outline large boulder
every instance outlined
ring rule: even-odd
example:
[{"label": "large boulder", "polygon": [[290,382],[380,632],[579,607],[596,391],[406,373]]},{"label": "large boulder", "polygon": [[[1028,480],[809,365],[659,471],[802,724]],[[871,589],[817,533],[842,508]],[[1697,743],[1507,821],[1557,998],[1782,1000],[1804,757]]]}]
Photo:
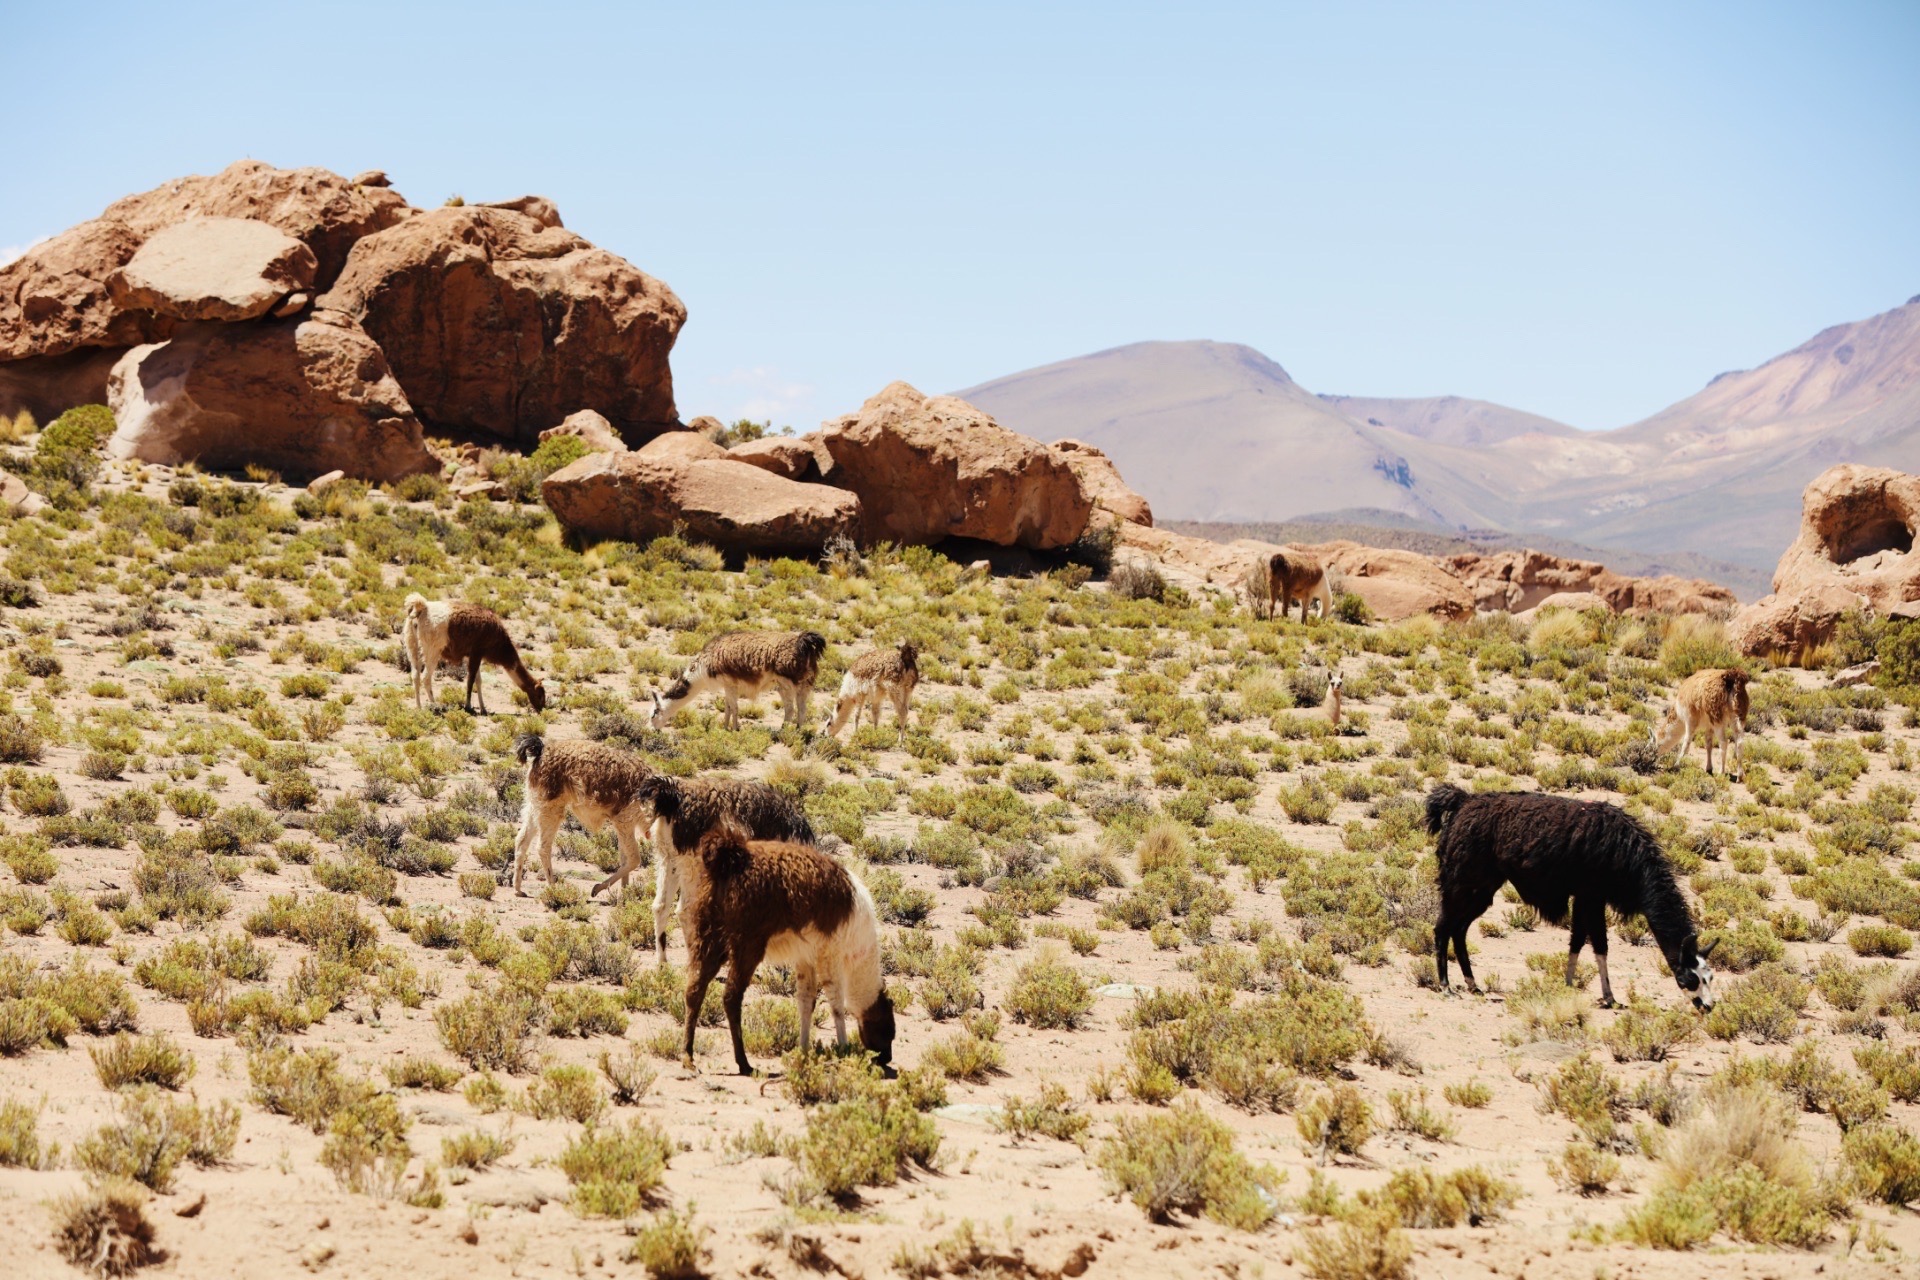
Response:
[{"label": "large boulder", "polygon": [[799,480],[817,480],[820,475],[821,454],[817,432],[802,437],[770,436],[736,445],[727,451],[729,457],[761,468],[788,479]]},{"label": "large boulder", "polygon": [[1920,477],[1884,468],[1841,463],[1820,474],[1804,491],[1800,529],[1778,564],[1772,581],[1773,593],[1736,614],[1729,626],[1731,640],[1745,654],[1797,653],[1830,639],[1842,615],[1859,610],[1891,615],[1903,605],[1920,600],[1920,556],[1914,553],[1915,531],[1920,528]]},{"label": "large boulder", "polygon": [[1731,590],[1716,583],[1670,575],[1642,578],[1608,574],[1595,589],[1615,612],[1682,614],[1691,613],[1725,617],[1738,608],[1738,599]]},{"label": "large boulder", "polygon": [[1525,549],[1484,553],[1465,553],[1443,557],[1443,564],[1467,585],[1477,611],[1501,611],[1517,614],[1536,607],[1555,594],[1597,591],[1597,585],[1617,577],[1598,563]]},{"label": "large boulder", "polygon": [[1130,559],[1150,561],[1173,583],[1189,590],[1206,589],[1236,593],[1242,590],[1250,573],[1281,547],[1277,544],[1245,539],[1224,543],[1142,524],[1122,521],[1117,524],[1115,561]]},{"label": "large boulder", "polygon": [[1061,548],[1077,540],[1087,528],[1093,505],[1066,459],[1039,442],[1001,427],[991,416],[955,396],[929,397],[904,382],[895,382],[868,400],[858,411],[823,424],[819,440],[828,460],[822,478],[859,496],[862,514],[862,541],[927,544],[955,537],[1034,549]]},{"label": "large boulder", "polygon": [[441,464],[424,446],[421,427],[376,344],[366,335],[335,316],[240,325],[193,325],[166,342],[133,347],[114,367],[107,395],[118,425],[108,445],[109,455],[167,464],[194,462],[212,468],[236,469],[253,462],[303,477],[338,469],[352,476],[380,482],[439,470]]},{"label": "large boulder", "polygon": [[340,271],[357,239],[404,220],[412,211],[402,196],[383,187],[360,187],[322,168],[282,170],[257,161],[240,161],[216,175],[186,177],[113,203],[96,219],[82,223],[38,245],[0,271],[0,362],[39,359],[90,347],[124,347],[167,337],[177,322],[173,317],[116,302],[108,282],[159,231],[197,217],[248,219],[266,224],[305,244],[315,257],[314,283],[324,289]]},{"label": "large boulder", "polygon": [[1344,539],[1302,548],[1318,557],[1336,579],[1339,589],[1359,596],[1379,619],[1396,622],[1422,613],[1451,620],[1469,617],[1475,612],[1475,601],[1466,583],[1435,558],[1399,549],[1366,547]]},{"label": "large boulder", "polygon": [[663,460],[683,462],[705,461],[729,458],[729,451],[705,436],[693,430],[667,432],[655,437],[639,450],[642,455]]},{"label": "large boulder", "polygon": [[381,345],[421,419],[438,428],[471,431],[531,444],[545,427],[585,406],[599,411],[632,443],[678,426],[668,357],[686,311],[671,289],[620,258],[541,218],[511,209],[465,206],[431,210],[357,241],[338,280],[318,304],[347,314]]},{"label": "large boulder", "polygon": [[1065,459],[1080,481],[1082,489],[1098,508],[1106,510],[1124,521],[1150,526],[1154,523],[1151,507],[1146,498],[1128,487],[1110,458],[1099,448],[1078,440],[1068,438],[1055,441],[1050,447]]},{"label": "large boulder", "polygon": [[158,230],[107,281],[114,304],[129,310],[142,310],[179,320],[241,321],[257,318],[277,309],[289,294],[311,288],[317,272],[317,257],[304,243],[266,223],[252,219],[197,217]]},{"label": "large boulder", "polygon": [[736,554],[818,554],[833,537],[852,534],[860,527],[860,501],[852,494],[829,486],[796,483],[754,466],[724,457],[691,461],[643,452],[591,454],[550,475],[541,486],[544,500],[565,527],[584,536],[642,543],[682,527],[693,538]]},{"label": "large boulder", "polygon": [[627,446],[604,416],[590,409],[584,409],[570,415],[557,425],[540,432],[541,442],[562,436],[570,436],[580,439],[590,451],[627,452]]}]

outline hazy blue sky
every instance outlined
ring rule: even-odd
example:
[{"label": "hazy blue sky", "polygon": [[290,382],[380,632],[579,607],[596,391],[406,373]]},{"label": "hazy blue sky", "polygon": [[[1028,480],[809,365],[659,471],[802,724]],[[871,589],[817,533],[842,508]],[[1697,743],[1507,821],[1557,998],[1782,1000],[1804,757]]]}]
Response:
[{"label": "hazy blue sky", "polygon": [[940,391],[1133,340],[1207,337],[1258,346],[1312,390],[1371,395],[1461,394],[1501,401],[1591,428],[1628,423],[1696,390],[1719,370],[1753,365],[1832,325],[1901,304],[1920,288],[1920,3],[1722,4],[935,5],[45,4],[0,0],[12,110],[0,142],[0,251],[69,226],[123,194],[250,155],[282,166],[381,167],[416,205],[541,193],[555,198],[568,225],[672,284],[691,312],[673,361],[682,413],[748,414],[809,428],[899,377]]}]

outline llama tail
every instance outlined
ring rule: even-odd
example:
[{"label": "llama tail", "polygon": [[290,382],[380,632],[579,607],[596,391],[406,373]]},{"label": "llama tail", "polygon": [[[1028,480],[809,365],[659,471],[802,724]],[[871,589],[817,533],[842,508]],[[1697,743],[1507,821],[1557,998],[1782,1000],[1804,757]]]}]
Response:
[{"label": "llama tail", "polygon": [[817,663],[824,654],[827,644],[825,637],[818,632],[809,630],[802,633],[799,638],[801,651],[812,663]]},{"label": "llama tail", "polygon": [[731,815],[722,815],[710,830],[702,835],[695,849],[696,855],[704,862],[711,862],[717,856],[744,851],[752,835],[745,825]]},{"label": "llama tail", "polygon": [[517,739],[513,747],[514,754],[523,764],[534,765],[540,761],[544,752],[544,740],[539,734],[526,734]]},{"label": "llama tail", "polygon": [[910,641],[904,641],[899,645],[898,652],[902,664],[907,670],[917,672],[917,658],[918,652],[917,645]]},{"label": "llama tail", "polygon": [[1726,694],[1730,697],[1735,696],[1749,685],[1750,677],[1746,671],[1738,669],[1728,669],[1722,673],[1722,681]]},{"label": "llama tail", "polygon": [[1430,791],[1426,799],[1426,824],[1430,834],[1438,835],[1445,824],[1469,797],[1466,792],[1449,784],[1443,784]]}]

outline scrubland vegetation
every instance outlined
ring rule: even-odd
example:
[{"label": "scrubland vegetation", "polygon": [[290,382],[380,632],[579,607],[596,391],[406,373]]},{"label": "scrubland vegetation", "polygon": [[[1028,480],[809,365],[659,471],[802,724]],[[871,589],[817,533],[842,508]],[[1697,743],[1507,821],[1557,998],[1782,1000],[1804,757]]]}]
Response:
[{"label": "scrubland vegetation", "polygon": [[[1668,689],[1693,670],[1734,661],[1711,622],[1570,615],[1465,622],[1264,621],[1130,567],[1115,591],[1074,557],[1025,578],[984,578],[925,548],[735,566],[684,540],[572,547],[538,506],[456,501],[436,479],[304,493],[278,484],[103,464],[88,415],[14,432],[15,465],[53,504],[0,530],[0,1150],[0,1231],[108,1275],[174,1253],[184,1274],[221,1271],[223,1240],[272,1235],[259,1274],[361,1265],[403,1236],[479,1271],[637,1267],[653,1274],[1103,1274],[1129,1268],[1339,1278],[1482,1271],[1694,1275],[1723,1249],[1764,1250],[1766,1274],[1897,1274],[1920,1250],[1908,1205],[1920,1199],[1920,860],[1912,856],[1919,689],[1890,661],[1885,686],[1827,689],[1821,670],[1755,668],[1745,776],[1737,783],[1651,751],[1647,731]],[[698,1077],[678,1066],[686,980],[677,936],[662,969],[651,950],[651,867],[609,901],[586,891],[619,861],[613,838],[568,826],[556,844],[556,882],[506,888],[522,791],[510,744],[522,732],[608,741],[677,776],[726,771],[785,789],[874,892],[899,1029],[892,1080],[853,1055],[799,1054],[792,974],[764,966],[743,1013],[747,1052],[772,1078],[733,1079],[718,985],[699,1014]],[[1526,787],[1616,801],[1659,835],[1721,973],[1713,1011],[1688,1007],[1638,919],[1611,920],[1617,1010],[1599,1009],[1590,960],[1564,985],[1566,932],[1511,898],[1470,933],[1484,998],[1433,990],[1434,867],[1419,798],[1441,780],[1472,789]],[[713,706],[652,730],[645,696],[717,633],[742,626],[822,631],[824,689],[867,647],[913,641],[922,675],[909,722],[830,738],[782,729],[771,697],[729,732]],[[490,670],[493,717],[462,712],[457,680],[416,711],[398,639],[405,594],[472,599],[500,613],[551,699],[541,716]],[[1854,627],[1814,667],[1905,642]],[[1318,709],[1333,668],[1346,677],[1338,729]]]}]

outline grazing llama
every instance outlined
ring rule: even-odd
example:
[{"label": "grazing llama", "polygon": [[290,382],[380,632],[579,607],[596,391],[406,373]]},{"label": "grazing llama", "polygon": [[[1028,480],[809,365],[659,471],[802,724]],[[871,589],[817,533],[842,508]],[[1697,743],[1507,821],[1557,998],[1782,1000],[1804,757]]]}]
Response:
[{"label": "grazing llama", "polygon": [[1713,946],[1700,951],[1694,924],[1671,867],[1653,835],[1642,824],[1613,805],[1524,792],[1496,792],[1473,795],[1444,784],[1427,794],[1426,819],[1429,831],[1439,836],[1437,854],[1442,902],[1435,932],[1437,975],[1442,990],[1449,990],[1447,959],[1450,942],[1469,992],[1478,993],[1466,947],[1467,928],[1489,908],[1502,884],[1511,882],[1523,901],[1555,925],[1572,922],[1566,981],[1572,986],[1582,945],[1591,941],[1601,982],[1603,1005],[1613,1006],[1607,959],[1606,909],[1644,916],[1681,990],[1693,993],[1694,1004],[1709,1009],[1714,1002],[1712,974],[1706,963]]},{"label": "grazing llama", "polygon": [[1300,602],[1302,623],[1306,622],[1310,600],[1318,599],[1323,620],[1331,616],[1331,591],[1326,570],[1317,558],[1301,551],[1280,551],[1270,555],[1266,567],[1268,582],[1267,617],[1273,617],[1274,603],[1278,602],[1280,616],[1284,619],[1292,602],[1296,599]]},{"label": "grazing llama", "polygon": [[1337,729],[1340,723],[1342,703],[1343,673],[1337,670],[1330,674],[1329,678],[1326,708],[1330,724]]},{"label": "grazing llama", "polygon": [[663,692],[654,692],[652,727],[663,728],[693,699],[705,693],[719,691],[726,698],[726,727],[739,728],[738,702],[741,697],[753,698],[774,687],[780,694],[783,706],[783,727],[804,726],[806,707],[827,641],[814,630],[795,633],[748,631],[723,634],[708,642],[685,672]]},{"label": "grazing llama", "polygon": [[1678,749],[1677,763],[1683,762],[1695,735],[1701,736],[1705,745],[1707,773],[1712,773],[1712,753],[1716,738],[1723,744],[1722,773],[1738,779],[1739,745],[1749,710],[1748,675],[1741,670],[1708,668],[1693,673],[1676,687],[1674,699],[1651,730],[1651,743],[1659,754]]},{"label": "grazing llama", "polygon": [[[720,778],[672,780],[656,773],[640,784],[636,797],[659,814],[659,797],[664,791],[673,793],[668,803],[678,814],[677,824],[669,824],[655,816],[651,833],[658,860],[653,904],[654,936],[659,962],[664,965],[672,909],[680,891],[675,854],[693,847],[709,831],[728,819],[739,825],[753,839],[815,844],[815,835],[803,810],[790,798],[763,782]],[[623,845],[621,866],[593,888],[596,895],[618,881],[623,887],[638,864],[637,850],[630,852]]]},{"label": "grazing llama", "polygon": [[481,715],[487,714],[480,678],[483,663],[501,667],[528,699],[536,714],[546,707],[545,688],[524,665],[500,617],[488,608],[463,602],[430,602],[416,592],[406,599],[403,639],[411,670],[417,710],[432,706],[434,672],[444,663],[468,666],[464,709],[471,713],[477,695]]},{"label": "grazing llama", "polygon": [[568,811],[591,832],[613,826],[624,866],[640,864],[639,829],[654,816],[644,788],[654,771],[636,755],[595,741],[565,740],[546,743],[540,735],[527,734],[515,741],[514,754],[526,766],[525,793],[520,829],[516,841],[512,882],[515,893],[520,893],[528,853],[537,842],[545,880],[552,883],[552,844]]},{"label": "grazing llama", "polygon": [[[882,981],[877,912],[867,888],[841,864],[812,845],[779,841],[751,841],[740,824],[724,818],[675,859],[688,893],[681,920],[689,951],[684,1061],[692,1069],[695,1032],[708,987],[724,963],[729,969],[724,999],[736,1067],[741,1076],[753,1073],[745,1052],[741,1022],[742,1001],[757,967],[764,961],[794,969],[801,1050],[810,1049],[813,1010],[819,994],[826,993],[839,1045],[847,1044],[846,1018],[856,1018],[862,1045],[890,1075],[895,1013]],[[654,799],[662,820],[674,828],[679,818],[675,788],[663,788]],[[686,849],[675,833],[676,848]]]},{"label": "grazing llama", "polygon": [[874,727],[878,729],[884,703],[891,700],[896,713],[896,725],[904,730],[909,702],[918,681],[917,648],[912,642],[902,642],[896,650],[871,650],[855,660],[843,677],[836,710],[827,729],[828,736],[836,736],[851,717],[857,732],[861,711],[870,711]]}]

